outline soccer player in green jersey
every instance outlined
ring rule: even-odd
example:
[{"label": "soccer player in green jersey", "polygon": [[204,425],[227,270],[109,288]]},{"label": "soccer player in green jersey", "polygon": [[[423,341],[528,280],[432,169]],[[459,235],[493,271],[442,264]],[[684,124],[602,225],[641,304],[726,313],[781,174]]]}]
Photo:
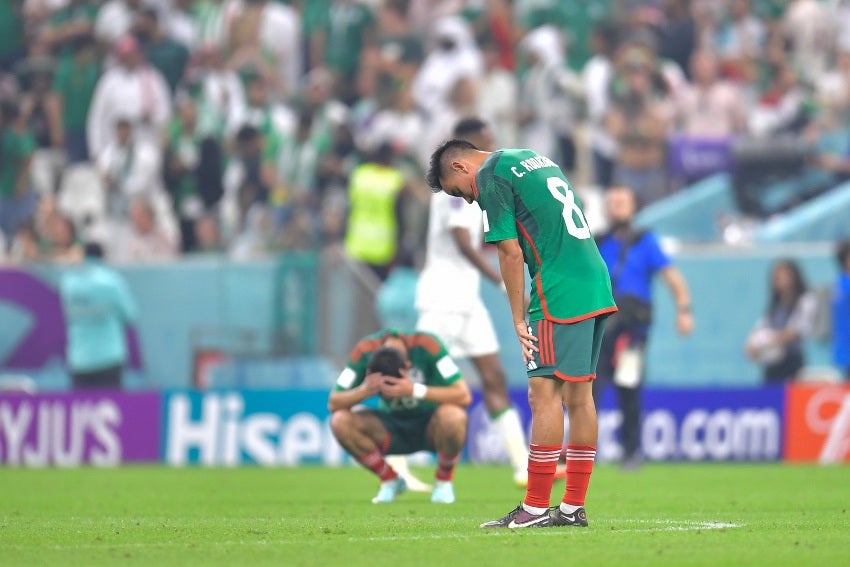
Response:
[{"label": "soccer player in green jersey", "polygon": [[[482,524],[481,528],[506,527],[588,526],[584,505],[595,456],[598,431],[592,389],[606,317],[617,310],[612,294],[610,278],[573,190],[558,165],[528,149],[509,149],[485,153],[464,140],[449,140],[436,149],[431,158],[428,180],[433,190],[464,198],[469,204],[476,200],[483,212],[485,241],[497,244],[501,274],[506,287],[515,329],[529,376],[529,402],[533,416],[528,468],[529,481],[524,502],[502,518]],[[570,422],[566,459],[566,490],[560,506],[549,509],[550,494],[564,438],[564,405]],[[524,309],[524,263],[533,281],[527,324]]]},{"label": "soccer player in green jersey", "polygon": [[[385,460],[384,454],[405,455],[424,450],[436,452],[438,463],[431,500],[436,503],[451,503],[455,501],[452,479],[454,468],[460,456],[466,436],[467,419],[466,408],[471,404],[471,394],[457,366],[439,339],[429,333],[386,330],[365,337],[356,345],[329,398],[332,432],[341,445],[361,464],[380,478],[381,484],[374,503],[390,503],[407,488],[405,482]],[[377,409],[353,409],[357,405],[374,396],[381,396]]]}]

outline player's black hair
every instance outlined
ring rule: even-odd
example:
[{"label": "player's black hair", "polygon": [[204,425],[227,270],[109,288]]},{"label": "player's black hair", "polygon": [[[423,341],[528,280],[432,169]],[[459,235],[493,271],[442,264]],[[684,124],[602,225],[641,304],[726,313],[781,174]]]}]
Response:
[{"label": "player's black hair", "polygon": [[389,376],[402,377],[401,371],[405,368],[406,364],[405,358],[401,351],[393,347],[384,345],[375,350],[371,355],[367,367],[367,373],[372,373],[377,372]]},{"label": "player's black hair", "polygon": [[488,128],[488,124],[480,118],[474,117],[468,117],[462,119],[455,124],[453,131],[453,137],[460,139],[465,139],[472,135],[476,135]]},{"label": "player's black hair", "polygon": [[447,171],[449,162],[462,153],[469,151],[477,151],[478,149],[475,145],[465,140],[455,138],[443,142],[432,154],[430,160],[429,168],[426,180],[433,193],[440,193],[443,189],[439,181]]},{"label": "player's black hair", "polygon": [[836,258],[839,264],[839,268],[843,271],[848,270],[848,260],[850,260],[850,239],[846,239],[838,243],[836,251]]}]

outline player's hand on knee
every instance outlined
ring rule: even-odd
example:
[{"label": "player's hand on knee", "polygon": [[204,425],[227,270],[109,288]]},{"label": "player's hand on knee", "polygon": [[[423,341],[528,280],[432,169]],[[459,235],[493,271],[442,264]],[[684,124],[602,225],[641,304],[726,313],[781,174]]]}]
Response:
[{"label": "player's hand on knee", "polygon": [[535,343],[539,340],[532,334],[530,329],[524,321],[522,322],[515,323],[515,330],[521,346],[524,362],[526,364],[530,362],[534,359],[534,353],[539,351],[539,350]]}]

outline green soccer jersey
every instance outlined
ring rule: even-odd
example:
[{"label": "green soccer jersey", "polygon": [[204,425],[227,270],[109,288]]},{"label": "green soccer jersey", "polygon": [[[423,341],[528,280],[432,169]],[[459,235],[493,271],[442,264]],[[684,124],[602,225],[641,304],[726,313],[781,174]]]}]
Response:
[{"label": "green soccer jersey", "polygon": [[[435,387],[443,387],[451,385],[462,377],[459,369],[448,353],[446,348],[438,338],[430,333],[418,332],[396,334],[406,345],[411,366],[408,375],[413,382]],[[364,381],[371,354],[383,344],[385,332],[381,331],[370,335],[361,340],[353,349],[346,367],[341,373],[334,387],[335,392],[350,390],[358,386]],[[438,404],[408,397],[394,400],[380,399],[380,409],[396,412],[419,411],[433,411]]]},{"label": "green soccer jersey", "polygon": [[558,323],[572,323],[616,310],[608,271],[589,229],[579,201],[559,167],[549,159],[527,149],[508,149],[495,152],[486,159],[476,176],[479,204],[483,212],[485,239],[487,243],[517,238],[533,281],[529,317],[531,321],[544,319]]}]

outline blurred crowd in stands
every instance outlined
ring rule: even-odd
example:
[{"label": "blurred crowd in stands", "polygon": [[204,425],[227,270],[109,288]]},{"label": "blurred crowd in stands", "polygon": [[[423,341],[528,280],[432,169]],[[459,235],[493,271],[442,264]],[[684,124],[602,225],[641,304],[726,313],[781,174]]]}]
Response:
[{"label": "blurred crowd in stands", "polygon": [[775,140],[787,135],[809,147],[808,162],[837,182],[850,174],[850,2],[834,0],[291,0],[0,0],[0,259],[16,263],[78,260],[85,241],[101,242],[110,261],[119,263],[167,260],[188,254],[215,254],[243,260],[283,251],[343,245],[352,257],[379,267],[421,250],[430,194],[422,179],[427,157],[461,117],[476,115],[491,123],[497,147],[530,147],[556,160],[581,186],[629,185],[645,206],[727,165],[732,140]]}]

